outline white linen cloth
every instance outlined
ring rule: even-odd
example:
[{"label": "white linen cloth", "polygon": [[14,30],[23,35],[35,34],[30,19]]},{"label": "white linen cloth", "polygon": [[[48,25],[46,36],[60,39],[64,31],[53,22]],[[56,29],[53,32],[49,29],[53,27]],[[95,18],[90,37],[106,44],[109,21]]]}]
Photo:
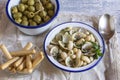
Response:
[{"label": "white linen cloth", "polygon": [[[39,69],[35,70],[31,75],[24,76],[20,76],[8,75],[10,74],[3,71],[0,71],[0,80],[105,80],[105,76],[104,72],[105,72],[108,61],[106,61],[107,56],[104,56],[104,57],[97,66],[92,69],[88,71],[76,73],[68,72],[63,71],[55,67],[45,58],[41,64],[40,65]],[[39,35],[35,36],[29,36],[24,34],[17,29],[14,24],[11,23],[6,17],[4,11],[2,15],[1,14],[0,25],[0,42],[5,44],[5,45],[9,46],[17,42],[20,43],[21,46],[24,46],[28,41],[32,42],[38,46],[42,51],[43,41],[45,36],[48,31],[45,32]],[[79,21],[87,23],[93,26],[97,27],[99,16],[92,16],[84,15],[76,13],[70,12],[61,12],[57,18],[57,20],[56,18],[51,26],[51,28],[58,24],[63,23],[61,22],[72,21]],[[115,52],[117,51],[117,39],[115,34],[113,38],[114,39],[110,40],[115,42],[110,44],[112,48],[111,51],[111,52]],[[116,50],[114,50],[115,48]]]}]

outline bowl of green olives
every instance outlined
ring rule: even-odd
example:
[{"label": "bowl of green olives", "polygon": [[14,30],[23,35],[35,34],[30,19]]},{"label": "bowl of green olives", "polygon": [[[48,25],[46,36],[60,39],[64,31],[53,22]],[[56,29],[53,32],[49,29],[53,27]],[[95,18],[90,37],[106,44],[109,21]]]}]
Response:
[{"label": "bowl of green olives", "polygon": [[16,25],[17,28],[24,33],[30,35],[37,35],[44,32],[45,31],[50,28],[50,26],[55,18],[57,17],[59,10],[59,1],[57,0],[8,0],[7,4],[6,5],[6,13],[11,22]]}]

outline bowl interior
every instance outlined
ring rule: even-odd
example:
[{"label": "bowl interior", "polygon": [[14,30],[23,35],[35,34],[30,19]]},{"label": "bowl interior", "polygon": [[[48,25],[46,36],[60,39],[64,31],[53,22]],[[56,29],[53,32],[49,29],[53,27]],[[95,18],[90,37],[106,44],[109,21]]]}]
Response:
[{"label": "bowl interior", "polygon": [[104,45],[104,41],[100,34],[92,27],[84,23],[80,22],[66,22],[68,23],[63,23],[57,26],[50,31],[47,35],[44,42],[44,50],[47,57],[50,62],[54,64],[52,65],[54,65],[59,68],[66,71],[75,72],[79,72],[84,71],[90,69],[96,65],[101,59],[103,57],[100,57],[96,60],[95,60],[91,63],[85,66],[76,68],[72,68],[61,65],[58,61],[57,63],[57,59],[56,61],[52,56],[48,55],[49,54],[49,50],[48,52],[47,47],[52,39],[54,38],[57,33],[58,33],[63,29],[69,26],[70,27],[80,27],[88,30],[89,31],[95,36],[99,43],[101,48],[102,53],[104,54],[104,50],[105,46]]}]

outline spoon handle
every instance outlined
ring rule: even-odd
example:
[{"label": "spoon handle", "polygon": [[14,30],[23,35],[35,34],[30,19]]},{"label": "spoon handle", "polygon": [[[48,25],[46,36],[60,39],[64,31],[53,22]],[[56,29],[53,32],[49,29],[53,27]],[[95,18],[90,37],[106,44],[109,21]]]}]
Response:
[{"label": "spoon handle", "polygon": [[109,43],[109,41],[106,41],[108,53],[108,56],[109,60],[108,58],[109,62],[109,65],[110,67],[113,61],[113,57],[112,54],[110,50]]}]

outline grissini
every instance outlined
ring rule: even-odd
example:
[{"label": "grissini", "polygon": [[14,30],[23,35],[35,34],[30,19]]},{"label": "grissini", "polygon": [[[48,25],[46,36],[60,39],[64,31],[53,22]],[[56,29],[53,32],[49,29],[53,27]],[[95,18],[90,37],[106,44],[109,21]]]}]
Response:
[{"label": "grissini", "polygon": [[33,44],[30,42],[28,42],[23,49],[24,50],[30,50],[32,48]]},{"label": "grissini", "polygon": [[12,68],[10,71],[10,72],[15,73],[17,72],[15,68]]},{"label": "grissini", "polygon": [[[32,48],[33,44],[30,42],[28,42],[23,49],[24,50],[30,50]],[[29,56],[32,58],[32,55]]]},{"label": "grissini", "polygon": [[36,53],[35,49],[31,49],[33,50],[24,50],[12,52],[11,53],[12,56],[23,56],[27,55],[34,54]]},{"label": "grissini", "polygon": [[10,65],[8,68],[9,71],[13,69],[12,68]]},{"label": "grissini", "polygon": [[18,59],[14,64],[13,63],[14,67],[18,67],[22,62],[24,58],[25,57],[20,57],[20,59]]},{"label": "grissini", "polygon": [[19,59],[19,57],[15,57],[11,59],[0,66],[1,70],[3,70],[10,66],[12,64]]},{"label": "grissini", "polygon": [[12,57],[11,55],[4,44],[2,44],[1,43],[0,48],[5,56],[8,60],[13,58]]},{"label": "grissini", "polygon": [[18,73],[27,74],[29,74],[33,72],[33,68],[29,69],[25,68],[24,70],[20,71],[18,71]]},{"label": "grissini", "polygon": [[26,57],[26,66],[28,69],[32,68],[32,64],[31,57],[32,56],[28,55]]},{"label": "grissini", "polygon": [[20,71],[24,69],[25,67],[25,59],[17,68],[18,71]]},{"label": "grissini", "polygon": [[32,66],[33,64],[33,69],[37,67],[37,66],[44,58],[43,52],[38,52],[40,53],[36,54],[35,59],[34,57],[33,63]]}]

